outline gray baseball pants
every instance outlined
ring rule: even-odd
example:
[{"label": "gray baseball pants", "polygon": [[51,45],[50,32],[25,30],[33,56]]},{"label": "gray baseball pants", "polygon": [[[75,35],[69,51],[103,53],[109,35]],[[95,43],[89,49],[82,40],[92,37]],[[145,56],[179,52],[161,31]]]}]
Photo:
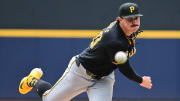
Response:
[{"label": "gray baseball pants", "polygon": [[80,63],[80,66],[78,67],[75,61],[75,57],[73,57],[70,62],[67,69],[65,71],[63,75],[56,83],[52,88],[44,93],[42,98],[43,100],[44,101],[69,101],[76,96],[86,91],[89,99],[89,101],[112,101],[113,89],[114,83],[115,81],[114,72],[113,72],[107,76],[104,76],[102,79],[98,80],[92,79],[88,74],[87,76],[86,71],[82,65]]}]

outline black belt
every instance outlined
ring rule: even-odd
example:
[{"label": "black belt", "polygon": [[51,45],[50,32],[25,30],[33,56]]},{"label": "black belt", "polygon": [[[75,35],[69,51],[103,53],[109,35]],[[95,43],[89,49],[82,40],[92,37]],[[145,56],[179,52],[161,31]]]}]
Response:
[{"label": "black belt", "polygon": [[[91,77],[92,79],[96,79],[97,80],[101,79],[101,77],[92,73],[88,70],[85,68],[86,70],[87,75]],[[81,63],[80,62],[77,56],[75,60],[75,61],[78,67],[79,67]]]}]

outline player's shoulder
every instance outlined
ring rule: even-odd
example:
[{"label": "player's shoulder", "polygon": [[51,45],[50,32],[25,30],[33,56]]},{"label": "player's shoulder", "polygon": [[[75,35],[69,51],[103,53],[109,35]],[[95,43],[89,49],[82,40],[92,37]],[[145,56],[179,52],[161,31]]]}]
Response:
[{"label": "player's shoulder", "polygon": [[119,22],[117,21],[112,22],[107,28],[106,28],[102,30],[103,36],[105,41],[114,41],[112,42],[120,41],[124,41],[125,38],[122,30],[119,25]]},{"label": "player's shoulder", "polygon": [[103,30],[104,33],[114,33],[112,32],[116,31],[117,25],[118,25],[118,21],[114,21],[112,22],[108,25],[109,26],[104,29]]},{"label": "player's shoulder", "polygon": [[116,34],[116,31],[117,21],[112,21],[114,22],[110,23],[111,24],[107,27],[103,29],[102,30],[103,36],[105,40],[106,38],[106,41],[109,40],[113,39],[111,38],[116,38],[115,34],[116,36],[115,32]]},{"label": "player's shoulder", "polygon": [[111,27],[108,26],[107,29],[103,29],[105,30],[109,30],[108,31],[104,31],[103,34],[103,42],[106,43],[106,47],[126,47],[128,43],[126,38],[121,28],[120,27],[118,22],[116,21],[117,22],[112,22],[110,25]]}]

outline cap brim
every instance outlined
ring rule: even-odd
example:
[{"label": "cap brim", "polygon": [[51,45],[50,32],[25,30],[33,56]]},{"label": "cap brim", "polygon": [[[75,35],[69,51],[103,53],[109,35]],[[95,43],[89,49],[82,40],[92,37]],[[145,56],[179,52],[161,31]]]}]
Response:
[{"label": "cap brim", "polygon": [[123,18],[130,18],[135,17],[144,16],[141,14],[133,14],[135,15],[123,16],[121,17]]}]

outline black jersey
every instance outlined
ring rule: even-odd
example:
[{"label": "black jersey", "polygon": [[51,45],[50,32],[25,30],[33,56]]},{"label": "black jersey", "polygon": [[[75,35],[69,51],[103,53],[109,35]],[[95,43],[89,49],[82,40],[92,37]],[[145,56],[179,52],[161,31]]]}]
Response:
[{"label": "black jersey", "polygon": [[92,73],[99,76],[106,76],[110,74],[114,70],[117,68],[127,77],[130,79],[140,83],[142,82],[142,78],[137,75],[136,74],[131,67],[128,60],[125,64],[119,64],[115,62],[114,57],[117,52],[120,51],[128,52],[130,58],[135,52],[135,38],[130,38],[132,39],[127,38],[121,28],[118,21],[114,21],[106,28],[101,31],[99,35],[95,38],[94,37],[89,47],[86,49],[80,54],[79,53],[79,58],[78,58],[80,62],[84,67],[85,68]]}]

